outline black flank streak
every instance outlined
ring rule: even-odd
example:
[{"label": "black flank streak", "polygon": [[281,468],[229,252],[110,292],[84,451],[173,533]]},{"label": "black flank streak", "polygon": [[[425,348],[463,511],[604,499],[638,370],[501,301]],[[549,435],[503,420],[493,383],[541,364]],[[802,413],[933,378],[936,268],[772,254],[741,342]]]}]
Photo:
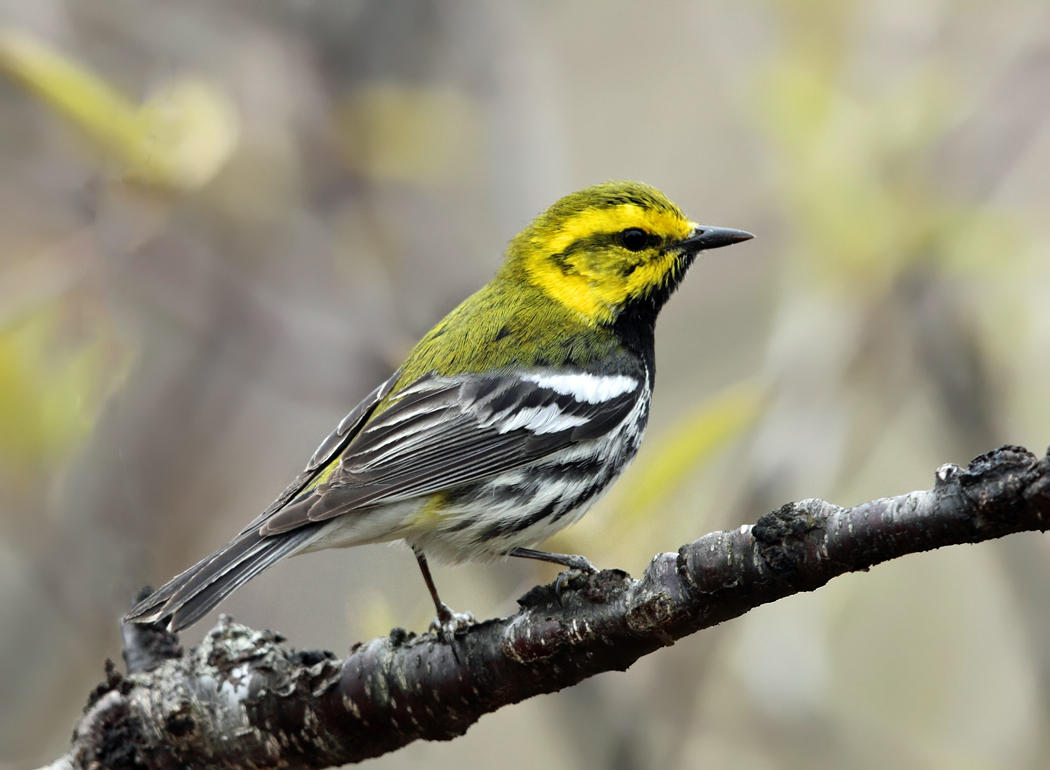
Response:
[{"label": "black flank streak", "polygon": [[550,521],[556,522],[569,512],[585,504],[602,491],[607,485],[609,481],[609,474],[605,474],[602,478],[597,479],[593,484],[584,490],[572,503],[556,513]]},{"label": "black flank streak", "polygon": [[498,341],[510,336],[511,332],[510,328],[506,325],[503,325],[497,332],[495,336],[493,341]]},{"label": "black flank streak", "polygon": [[552,516],[556,519],[558,515],[554,513],[556,507],[559,500],[554,500],[549,503],[539,510],[525,517],[523,517],[511,523],[510,532],[520,532]]},{"label": "black flank streak", "polygon": [[[484,487],[479,486],[474,488],[468,499],[472,502],[484,501],[493,504],[500,504],[508,502],[516,502],[522,507],[526,507],[533,498],[537,490],[535,478],[526,478],[523,484],[507,484]],[[466,528],[458,523],[449,531],[459,531]],[[476,519],[471,519],[467,526],[478,523]]]},{"label": "black flank streak", "polygon": [[602,470],[604,463],[595,455],[594,457],[584,458],[542,466],[545,473],[555,473],[560,476],[568,476],[579,479],[593,477]]},{"label": "black flank streak", "polygon": [[442,527],[442,532],[452,533],[461,531],[468,528],[477,522],[473,517],[462,517],[461,519],[448,526]]},{"label": "black flank streak", "polygon": [[509,534],[521,531],[541,521],[555,516],[555,510],[560,500],[556,499],[547,504],[542,508],[524,517],[491,525],[477,535],[475,540],[480,543]]}]

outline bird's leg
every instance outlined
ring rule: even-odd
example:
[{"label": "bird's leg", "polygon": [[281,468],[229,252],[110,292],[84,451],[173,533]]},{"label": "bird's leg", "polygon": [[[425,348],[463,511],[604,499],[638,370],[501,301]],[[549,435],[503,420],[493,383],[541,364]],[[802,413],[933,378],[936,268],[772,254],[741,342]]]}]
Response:
[{"label": "bird's leg", "polygon": [[505,553],[509,556],[544,561],[561,565],[573,570],[593,574],[600,571],[581,555],[555,553],[520,547],[515,547]]},{"label": "bird's leg", "polygon": [[506,552],[506,555],[516,557],[549,562],[567,567],[568,571],[560,573],[556,579],[554,586],[556,596],[560,604],[562,598],[562,594],[572,576],[572,572],[578,572],[588,574],[596,574],[599,570],[581,555],[555,553],[520,547],[515,547]]},{"label": "bird's leg", "polygon": [[413,551],[415,555],[424,580],[434,603],[437,615],[431,625],[431,630],[450,645],[456,632],[474,623],[476,618],[470,613],[457,613],[453,611],[440,599],[425,556],[422,550],[413,545]]}]

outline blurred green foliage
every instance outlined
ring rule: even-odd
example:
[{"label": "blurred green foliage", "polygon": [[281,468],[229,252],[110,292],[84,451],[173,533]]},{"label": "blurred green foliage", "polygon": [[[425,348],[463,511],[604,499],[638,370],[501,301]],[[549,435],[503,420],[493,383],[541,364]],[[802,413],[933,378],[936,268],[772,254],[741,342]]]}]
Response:
[{"label": "blurred green foliage", "polygon": [[[782,57],[768,70],[755,94],[758,122],[779,154],[778,186],[789,224],[798,236],[795,256],[808,281],[839,297],[859,291],[865,297],[893,290],[901,273],[919,265],[966,274],[1016,268],[1027,239],[1018,220],[974,197],[975,191],[945,188],[935,156],[958,120],[960,95],[941,64],[932,61],[925,72],[913,73],[876,93],[848,93],[843,84],[847,62],[837,60],[832,67],[818,49],[802,48]],[[987,260],[989,253],[1001,256],[994,262]]]},{"label": "blurred green foliage", "polygon": [[336,109],[337,146],[348,168],[375,181],[428,186],[463,184],[474,178],[479,168],[476,152],[479,145],[480,108],[467,94],[454,88],[436,86],[420,87],[404,83],[387,82],[366,85],[351,92]]},{"label": "blurred green foliage", "polygon": [[2,468],[7,484],[24,492],[33,486],[44,482],[90,435],[99,411],[106,397],[120,382],[124,374],[126,358],[114,348],[111,337],[95,335],[85,338],[83,329],[70,334],[70,326],[76,323],[62,308],[51,306],[0,329],[0,450],[3,456]]},{"label": "blurred green foliage", "polygon": [[701,400],[684,414],[664,435],[651,438],[650,450],[632,475],[631,482],[619,488],[617,505],[622,522],[630,527],[655,516],[685,480],[696,474],[711,456],[724,450],[748,431],[761,414],[762,392],[757,382],[751,381],[737,384],[726,390]]},{"label": "blurred green foliage", "polygon": [[159,87],[153,97],[141,106],[133,104],[95,74],[37,40],[17,30],[0,28],[0,70],[17,79],[25,88],[65,118],[95,144],[107,161],[113,163],[126,180],[175,189],[193,189],[206,183],[224,163],[236,144],[238,129],[236,113],[228,97],[213,83],[197,78],[180,78]]}]

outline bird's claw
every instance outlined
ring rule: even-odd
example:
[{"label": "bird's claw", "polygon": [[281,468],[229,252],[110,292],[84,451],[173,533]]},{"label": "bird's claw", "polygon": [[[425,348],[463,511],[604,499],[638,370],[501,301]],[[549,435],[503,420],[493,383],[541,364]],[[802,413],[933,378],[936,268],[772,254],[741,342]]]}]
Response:
[{"label": "bird's claw", "polygon": [[585,558],[581,556],[573,556],[574,563],[567,569],[558,574],[554,582],[554,592],[559,605],[563,604],[563,594],[575,577],[595,574],[600,571],[595,567]]},{"label": "bird's claw", "polygon": [[447,644],[451,645],[457,633],[466,629],[477,622],[471,612],[457,613],[442,603],[438,614],[430,623],[430,631]]}]

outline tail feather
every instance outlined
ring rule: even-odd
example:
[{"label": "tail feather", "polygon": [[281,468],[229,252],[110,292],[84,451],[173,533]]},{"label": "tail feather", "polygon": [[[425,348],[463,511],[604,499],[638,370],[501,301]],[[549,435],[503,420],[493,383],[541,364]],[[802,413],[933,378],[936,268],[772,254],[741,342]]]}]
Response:
[{"label": "tail feather", "polygon": [[146,623],[166,619],[169,630],[174,632],[189,626],[213,608],[229,594],[268,567],[297,550],[312,538],[321,525],[304,526],[279,535],[262,536],[255,530],[244,532],[221,549],[175,577],[136,605],[124,618],[124,622]]}]

